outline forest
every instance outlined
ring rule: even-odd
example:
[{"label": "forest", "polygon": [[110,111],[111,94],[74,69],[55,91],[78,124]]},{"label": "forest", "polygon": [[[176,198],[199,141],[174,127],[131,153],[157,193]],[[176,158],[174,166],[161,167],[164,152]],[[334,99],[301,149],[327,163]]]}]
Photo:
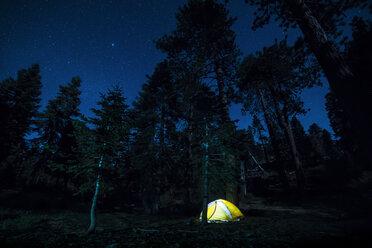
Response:
[{"label": "forest", "polygon": [[[331,247],[371,247],[372,221],[372,131],[372,86],[369,72],[372,67],[372,20],[356,16],[347,24],[345,13],[353,9],[367,9],[372,14],[371,1],[323,0],[319,1],[297,0],[244,0],[257,9],[253,23],[246,24],[254,30],[259,29],[275,19],[283,29],[298,27],[303,35],[292,44],[286,37],[252,54],[243,54],[236,43],[236,35],[232,27],[237,19],[228,14],[227,1],[207,0],[190,0],[175,13],[177,24],[174,30],[154,39],[155,46],[166,56],[149,74],[134,102],[128,103],[126,93],[119,84],[102,91],[90,118],[80,112],[82,81],[78,76],[59,86],[58,94],[41,109],[42,73],[39,64],[27,65],[19,70],[16,78],[5,78],[0,84],[0,247]],[[314,123],[306,130],[298,117],[308,114],[301,95],[304,90],[322,85],[322,76],[330,84],[325,106],[333,133]],[[238,207],[244,216],[240,221],[209,223],[207,216],[208,203],[217,199],[225,199]],[[252,124],[241,130],[229,114],[231,104],[241,104],[243,113],[253,117]],[[350,37],[344,36],[342,25],[349,25],[352,31]]]}]

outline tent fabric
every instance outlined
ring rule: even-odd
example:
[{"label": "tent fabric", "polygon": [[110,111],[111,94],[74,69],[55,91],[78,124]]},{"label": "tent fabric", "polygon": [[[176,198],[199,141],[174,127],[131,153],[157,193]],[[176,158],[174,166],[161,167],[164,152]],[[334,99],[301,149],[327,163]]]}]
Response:
[{"label": "tent fabric", "polygon": [[[220,199],[213,201],[208,204],[207,217],[208,222],[215,221],[231,221],[240,220],[240,218],[244,217],[244,216],[240,210],[232,203],[226,200]],[[200,219],[202,219],[202,215],[203,213],[200,214]]]}]

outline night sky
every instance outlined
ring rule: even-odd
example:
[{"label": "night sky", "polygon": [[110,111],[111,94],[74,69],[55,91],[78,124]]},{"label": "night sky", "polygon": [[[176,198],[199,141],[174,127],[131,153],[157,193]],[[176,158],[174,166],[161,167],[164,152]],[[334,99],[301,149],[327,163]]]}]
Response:
[{"label": "night sky", "polygon": [[[88,116],[92,115],[90,109],[96,107],[96,103],[99,99],[99,92],[104,92],[113,85],[117,84],[121,86],[127,99],[127,103],[132,104],[146,79],[146,74],[152,74],[156,64],[166,57],[156,49],[153,41],[172,31],[176,25],[175,13],[179,7],[186,3],[186,0],[119,0],[115,1],[63,0],[46,1],[36,0],[0,0],[0,81],[8,77],[15,77],[19,69],[28,67],[34,63],[40,63],[43,86],[42,93],[42,104],[44,108],[48,100],[55,98],[59,85],[68,83],[73,76],[80,76],[83,82],[81,87],[82,93],[81,97],[82,103],[80,107],[82,113]],[[227,4],[231,15],[239,18],[233,27],[237,35],[237,42],[244,55],[255,52],[263,47],[273,44],[275,38],[282,39],[286,33],[274,22],[256,31],[251,30],[254,9],[240,0]],[[304,116],[299,117],[306,130],[314,121],[321,127],[331,131],[325,108],[325,95],[328,91],[328,83],[323,79],[324,86],[303,91],[303,99],[306,107],[312,110]],[[234,105],[229,109],[233,119],[239,119],[239,128],[246,128],[251,121],[250,115],[241,116],[240,106]],[[292,42],[301,34],[299,30],[292,30],[287,34]]]}]

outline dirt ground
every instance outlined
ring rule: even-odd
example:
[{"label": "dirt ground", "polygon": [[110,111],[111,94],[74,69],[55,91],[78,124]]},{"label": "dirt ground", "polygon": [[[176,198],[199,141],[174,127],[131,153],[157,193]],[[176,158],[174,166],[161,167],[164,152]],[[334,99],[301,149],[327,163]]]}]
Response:
[{"label": "dirt ground", "polygon": [[108,247],[112,248],[121,247],[218,247],[321,247],[372,247],[372,243],[369,239],[372,233],[372,219],[359,216],[349,216],[342,211],[335,208],[320,206],[316,206],[269,204],[258,200],[245,204],[241,204],[240,208],[246,217],[239,222],[235,222],[201,225],[196,217],[170,216],[152,216],[136,213],[113,212],[109,213],[98,213],[98,225],[95,233],[86,236],[86,231],[89,224],[89,213],[58,210],[60,211],[39,212],[22,210],[0,209],[0,247]]}]

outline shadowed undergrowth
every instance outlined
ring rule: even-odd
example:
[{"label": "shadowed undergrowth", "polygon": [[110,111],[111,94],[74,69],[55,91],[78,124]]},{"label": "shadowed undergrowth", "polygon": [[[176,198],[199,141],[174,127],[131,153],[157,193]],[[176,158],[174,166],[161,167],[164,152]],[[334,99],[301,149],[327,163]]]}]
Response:
[{"label": "shadowed undergrowth", "polygon": [[120,212],[112,213],[99,213],[98,218],[98,225],[95,233],[87,236],[86,231],[89,224],[89,214],[66,211],[62,211],[42,214],[29,211],[3,209],[0,211],[1,229],[0,235],[1,247],[315,247],[329,247],[335,245],[339,247],[363,246],[371,244],[367,238],[371,229],[371,221],[363,218],[345,219],[341,211],[324,207],[320,208],[313,208],[297,206],[285,206],[256,203],[245,205],[243,211],[246,217],[240,222],[217,224],[208,224],[205,228],[196,219],[173,216],[153,216]]}]

